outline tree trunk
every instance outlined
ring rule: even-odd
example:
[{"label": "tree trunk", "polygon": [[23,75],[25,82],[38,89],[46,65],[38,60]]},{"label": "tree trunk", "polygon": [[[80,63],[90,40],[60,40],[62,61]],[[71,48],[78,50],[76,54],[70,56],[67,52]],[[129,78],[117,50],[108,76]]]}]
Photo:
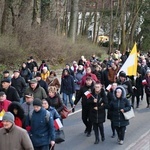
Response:
[{"label": "tree trunk", "polygon": [[78,12],[78,4],[79,0],[71,0],[71,7],[70,20],[70,24],[69,28],[68,37],[70,37],[71,38],[73,43],[75,43],[76,39],[76,34],[77,36],[76,32],[77,34],[77,26]]},{"label": "tree trunk", "polygon": [[7,29],[6,26],[8,21],[9,9],[9,0],[5,0],[4,3],[4,9],[2,13],[2,17],[1,26],[1,34],[4,34],[5,33]]},{"label": "tree trunk", "polygon": [[109,55],[113,50],[113,2],[114,1],[110,0],[111,8],[110,22],[110,28],[109,41]]},{"label": "tree trunk", "polygon": [[126,37],[125,32],[125,8],[126,4],[125,6],[125,1],[120,0],[120,4],[121,16],[121,51],[123,54],[126,50],[126,40],[125,35]]},{"label": "tree trunk", "polygon": [[23,34],[23,32],[26,33],[28,31],[30,31],[33,20],[32,21],[33,17],[34,0],[22,0],[20,8],[19,15],[17,21],[17,26],[15,28],[17,29],[15,29],[19,34]]}]

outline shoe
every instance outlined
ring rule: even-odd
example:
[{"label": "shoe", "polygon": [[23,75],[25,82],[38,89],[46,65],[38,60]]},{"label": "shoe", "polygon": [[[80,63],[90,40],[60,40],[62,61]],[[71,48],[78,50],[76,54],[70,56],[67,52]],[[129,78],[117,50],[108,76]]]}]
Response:
[{"label": "shoe", "polygon": [[115,138],[115,134],[112,134],[111,138]]},{"label": "shoe", "polygon": [[122,145],[123,145],[124,141],[122,140],[120,140],[119,144]]},{"label": "shoe", "polygon": [[101,138],[102,142],[105,141],[105,137],[103,137]]},{"label": "shoe", "polygon": [[139,106],[136,106],[136,108],[139,108]]},{"label": "shoe", "polygon": [[87,133],[87,135],[85,136],[90,137],[91,135],[91,133]]},{"label": "shoe", "polygon": [[72,108],[72,113],[76,112],[75,111],[75,108]]},{"label": "shoe", "polygon": [[98,144],[99,143],[99,139],[96,139],[94,143],[94,144]]},{"label": "shoe", "polygon": [[149,106],[148,104],[146,108],[149,108]]}]

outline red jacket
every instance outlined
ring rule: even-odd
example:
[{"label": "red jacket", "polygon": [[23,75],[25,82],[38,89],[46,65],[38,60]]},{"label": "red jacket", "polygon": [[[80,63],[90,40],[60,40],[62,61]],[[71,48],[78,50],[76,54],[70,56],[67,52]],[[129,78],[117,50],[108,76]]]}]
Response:
[{"label": "red jacket", "polygon": [[15,117],[15,125],[20,126],[18,127],[22,127],[22,122],[20,118],[19,117]]},{"label": "red jacket", "polygon": [[[4,110],[6,113],[9,105],[10,105],[11,101],[7,100],[3,100],[5,101],[0,102],[0,112],[2,112]],[[4,127],[3,126],[1,119],[0,122],[0,128]]]}]

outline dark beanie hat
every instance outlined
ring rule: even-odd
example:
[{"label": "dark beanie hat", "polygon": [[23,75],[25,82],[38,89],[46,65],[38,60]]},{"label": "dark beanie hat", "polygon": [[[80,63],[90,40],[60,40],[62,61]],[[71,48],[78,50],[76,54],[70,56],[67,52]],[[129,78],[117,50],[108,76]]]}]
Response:
[{"label": "dark beanie hat", "polygon": [[41,77],[41,73],[39,72],[37,72],[36,77]]},{"label": "dark beanie hat", "polygon": [[1,83],[5,82],[10,83],[11,83],[11,79],[7,78],[6,78],[2,80]]},{"label": "dark beanie hat", "polygon": [[126,77],[126,73],[122,71],[119,73],[120,78],[121,77],[127,78]]},{"label": "dark beanie hat", "polygon": [[4,115],[2,120],[4,121],[8,121],[12,123],[14,123],[14,115],[10,112],[6,112]]},{"label": "dark beanie hat", "polygon": [[39,98],[35,98],[33,102],[33,106],[38,106],[42,107],[42,102]]},{"label": "dark beanie hat", "polygon": [[3,71],[3,74],[10,73],[8,72],[10,71],[7,70]]}]

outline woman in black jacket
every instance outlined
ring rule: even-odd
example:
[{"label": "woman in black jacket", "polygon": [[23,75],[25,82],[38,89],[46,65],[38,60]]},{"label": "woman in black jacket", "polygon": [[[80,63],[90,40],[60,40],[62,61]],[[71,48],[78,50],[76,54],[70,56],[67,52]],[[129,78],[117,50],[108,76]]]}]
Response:
[{"label": "woman in black jacket", "polygon": [[110,105],[110,109],[112,112],[112,121],[115,128],[117,132],[118,138],[118,142],[121,146],[123,144],[124,140],[125,132],[127,124],[128,126],[129,124],[129,120],[125,120],[123,113],[124,112],[126,112],[130,110],[131,108],[131,106],[127,98],[126,97],[126,93],[125,89],[121,86],[117,86],[117,87],[114,92],[115,99],[112,101],[111,101]]},{"label": "woman in black jacket", "polygon": [[102,88],[102,84],[98,82],[96,82],[94,86],[94,92],[93,90],[92,95],[90,99],[89,100],[90,106],[91,104],[90,114],[90,118],[93,124],[94,134],[95,132],[95,143],[93,144],[98,144],[99,142],[99,130],[101,135],[101,140],[103,141],[105,140],[104,131],[103,123],[105,122],[105,115],[106,117],[105,109],[107,105],[107,99],[104,89]]},{"label": "woman in black jacket", "polygon": [[72,97],[75,92],[75,88],[74,79],[72,75],[70,75],[70,73],[68,69],[64,69],[62,73],[61,84],[60,94],[61,92],[62,94],[63,102],[67,107],[67,100],[68,102],[67,98],[69,98],[69,102],[72,108],[73,108],[73,102]]},{"label": "woman in black jacket", "polygon": [[[110,105],[111,101],[113,101],[115,97],[114,96],[114,90],[116,89],[117,85],[117,83],[113,83],[111,86],[110,92],[109,90],[107,94],[108,102],[108,106]],[[113,112],[108,108],[107,115],[107,119],[110,119],[111,123],[112,135],[111,137],[114,138],[115,136],[115,130],[112,120],[112,114]]]}]

